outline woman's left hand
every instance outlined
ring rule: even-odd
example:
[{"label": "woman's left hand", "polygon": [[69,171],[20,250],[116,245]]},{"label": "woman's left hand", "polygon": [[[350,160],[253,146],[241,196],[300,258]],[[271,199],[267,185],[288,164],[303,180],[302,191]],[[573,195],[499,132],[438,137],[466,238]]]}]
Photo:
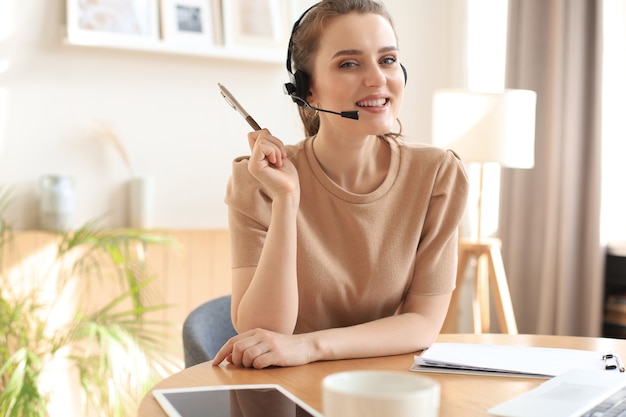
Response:
[{"label": "woman's left hand", "polygon": [[261,329],[254,329],[231,338],[219,351],[213,360],[213,365],[218,365],[225,360],[239,366],[261,369],[271,366],[299,366],[313,361],[309,354],[310,346],[306,341],[305,335],[288,335]]}]

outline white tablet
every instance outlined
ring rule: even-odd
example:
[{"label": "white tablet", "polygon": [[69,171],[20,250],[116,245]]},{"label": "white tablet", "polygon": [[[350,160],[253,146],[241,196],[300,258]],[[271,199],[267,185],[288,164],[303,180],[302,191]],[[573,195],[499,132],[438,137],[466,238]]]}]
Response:
[{"label": "white tablet", "polygon": [[235,385],[209,386],[153,390],[153,395],[169,417],[297,417],[323,417],[323,415],[280,386],[273,384],[252,384],[250,385]]}]

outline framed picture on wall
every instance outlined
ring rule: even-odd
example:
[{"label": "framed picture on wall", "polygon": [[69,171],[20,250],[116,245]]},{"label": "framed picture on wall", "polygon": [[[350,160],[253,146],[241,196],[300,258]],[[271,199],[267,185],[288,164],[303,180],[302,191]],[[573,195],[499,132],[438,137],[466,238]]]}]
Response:
[{"label": "framed picture on wall", "polygon": [[107,42],[121,42],[133,44],[149,44],[159,42],[158,0],[67,0],[67,30],[70,41],[90,43]]},{"label": "framed picture on wall", "polygon": [[286,50],[290,32],[291,10],[290,6],[291,0],[228,0],[222,2],[223,14],[224,43],[228,47],[251,47],[281,49]]},{"label": "framed picture on wall", "polygon": [[219,0],[161,0],[161,21],[163,41],[167,43],[190,44],[196,45],[200,44],[209,45],[215,45],[215,26],[216,20],[220,16],[214,16],[214,9],[212,3],[219,3]]}]

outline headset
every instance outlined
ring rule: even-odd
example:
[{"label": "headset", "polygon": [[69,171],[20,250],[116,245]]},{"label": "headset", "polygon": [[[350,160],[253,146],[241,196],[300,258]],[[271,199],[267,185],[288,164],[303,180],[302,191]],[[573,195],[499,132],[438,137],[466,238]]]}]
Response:
[{"label": "headset", "polygon": [[[290,82],[284,84],[284,92],[292,98],[292,100],[300,106],[306,106],[315,110],[339,115],[342,117],[358,120],[359,116],[359,111],[349,111],[337,112],[316,107],[308,103],[307,98],[309,92],[310,80],[310,76],[305,72],[299,69],[293,72],[292,67],[292,59],[293,39],[302,21],[310,11],[318,6],[320,2],[309,7],[294,23],[289,40],[286,61],[286,68],[289,74]],[[408,78],[406,68],[400,63],[401,68],[404,76],[405,86]]]}]

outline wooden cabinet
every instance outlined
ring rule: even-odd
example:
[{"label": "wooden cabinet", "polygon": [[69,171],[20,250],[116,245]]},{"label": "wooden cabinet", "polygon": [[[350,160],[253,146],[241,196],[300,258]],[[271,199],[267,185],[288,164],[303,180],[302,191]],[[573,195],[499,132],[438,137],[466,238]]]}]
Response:
[{"label": "wooden cabinet", "polygon": [[[185,318],[194,308],[209,300],[231,292],[230,242],[228,229],[217,229],[215,230],[153,230],[154,234],[169,237],[175,241],[175,245],[149,246],[145,254],[147,266],[156,279],[157,286],[164,303],[170,305],[170,308],[160,311],[158,319],[171,323],[180,329]],[[18,251],[19,259],[7,259],[0,257],[8,271],[14,268],[30,269],[35,268],[40,264],[47,265],[45,261],[58,243],[55,233],[40,231],[17,231],[14,237],[14,243]],[[177,338],[175,342],[182,358],[182,338]],[[110,297],[109,293],[103,290],[99,297]],[[92,300],[97,303],[101,300]]]},{"label": "wooden cabinet", "polygon": [[605,271],[604,310],[603,330],[602,330],[603,336],[608,337],[626,338],[626,254],[622,256],[609,252],[608,251],[606,256]]}]

